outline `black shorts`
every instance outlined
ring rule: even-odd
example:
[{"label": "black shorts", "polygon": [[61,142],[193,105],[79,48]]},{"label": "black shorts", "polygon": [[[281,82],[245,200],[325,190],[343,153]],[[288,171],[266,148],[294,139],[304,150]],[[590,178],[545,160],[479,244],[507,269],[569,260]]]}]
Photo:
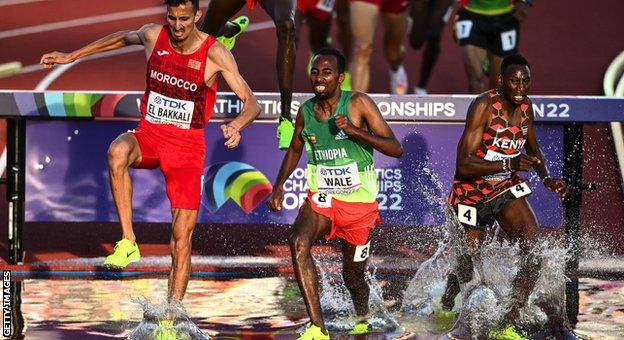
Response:
[{"label": "black shorts", "polygon": [[495,55],[502,57],[517,53],[517,48],[520,38],[519,23],[512,12],[504,14],[490,16],[478,14],[462,8],[457,12],[457,19],[455,23],[455,29],[460,46],[469,45],[477,46],[485,49]]},{"label": "black shorts", "polygon": [[491,226],[495,222],[498,215],[506,206],[508,202],[531,194],[531,190],[525,182],[512,186],[512,187],[486,202],[476,205],[467,205],[460,203],[452,206],[455,213],[460,223],[467,229],[485,229]]}]

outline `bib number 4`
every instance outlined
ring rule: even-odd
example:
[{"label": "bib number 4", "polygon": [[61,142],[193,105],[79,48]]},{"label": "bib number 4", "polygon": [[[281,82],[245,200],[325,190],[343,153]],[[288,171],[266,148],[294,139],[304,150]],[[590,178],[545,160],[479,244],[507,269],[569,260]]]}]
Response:
[{"label": "bib number 4", "polygon": [[526,182],[524,182],[519,184],[515,185],[510,188],[511,193],[517,198],[523,197],[528,195],[532,192]]},{"label": "bib number 4", "polygon": [[459,222],[465,224],[476,227],[477,225],[477,211],[476,207],[469,206],[461,204],[457,204],[457,215]]}]

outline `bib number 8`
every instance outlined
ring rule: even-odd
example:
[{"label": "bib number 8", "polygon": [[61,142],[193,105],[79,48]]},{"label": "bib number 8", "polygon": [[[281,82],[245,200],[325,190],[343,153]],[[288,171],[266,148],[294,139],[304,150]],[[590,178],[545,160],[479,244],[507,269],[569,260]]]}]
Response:
[{"label": "bib number 8", "polygon": [[323,208],[327,208],[331,207],[332,196],[326,193],[324,193],[318,192],[320,193],[315,193],[312,197],[313,202],[318,205],[318,206]]},{"label": "bib number 8", "polygon": [[360,246],[356,246],[353,262],[362,262],[366,260],[370,255],[370,240],[367,244]]}]

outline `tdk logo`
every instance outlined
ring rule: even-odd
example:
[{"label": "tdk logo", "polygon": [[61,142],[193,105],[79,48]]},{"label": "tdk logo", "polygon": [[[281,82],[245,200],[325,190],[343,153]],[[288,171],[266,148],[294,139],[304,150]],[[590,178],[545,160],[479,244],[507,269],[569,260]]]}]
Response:
[{"label": "tdk logo", "polygon": [[160,105],[162,103],[163,106],[175,109],[186,110],[186,102],[182,102],[170,100],[157,96],[154,100],[155,103]]},{"label": "tdk logo", "polygon": [[323,171],[321,172],[323,175],[338,176],[351,175],[351,169],[347,167],[348,168],[330,168],[322,169],[325,170],[326,174],[323,174]]}]

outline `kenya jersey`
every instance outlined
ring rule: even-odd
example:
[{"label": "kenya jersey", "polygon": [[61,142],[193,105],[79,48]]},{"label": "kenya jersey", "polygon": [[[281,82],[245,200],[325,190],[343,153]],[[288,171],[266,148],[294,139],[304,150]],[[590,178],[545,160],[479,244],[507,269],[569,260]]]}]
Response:
[{"label": "kenya jersey", "polygon": [[[505,158],[512,158],[518,155],[525,144],[528,130],[528,117],[527,112],[529,105],[526,101],[520,105],[522,113],[520,125],[511,125],[503,116],[500,95],[493,89],[488,94],[492,106],[490,124],[484,130],[481,144],[476,150],[475,155],[489,161],[499,161]],[[525,182],[515,171],[497,173],[492,175],[476,177],[468,179],[459,179],[455,178],[449,200],[452,205],[460,203],[468,205],[475,205],[489,201],[513,186]]]},{"label": "kenya jersey", "polygon": [[147,87],[141,102],[140,109],[143,119],[153,124],[161,124],[172,125],[182,129],[203,129],[212,114],[216,98],[217,80],[209,88],[206,84],[204,77],[208,50],[216,40],[209,35],[195,52],[188,54],[181,54],[173,49],[170,42],[170,30],[169,26],[164,26],[160,32],[153,50],[149,58],[146,77]]}]

